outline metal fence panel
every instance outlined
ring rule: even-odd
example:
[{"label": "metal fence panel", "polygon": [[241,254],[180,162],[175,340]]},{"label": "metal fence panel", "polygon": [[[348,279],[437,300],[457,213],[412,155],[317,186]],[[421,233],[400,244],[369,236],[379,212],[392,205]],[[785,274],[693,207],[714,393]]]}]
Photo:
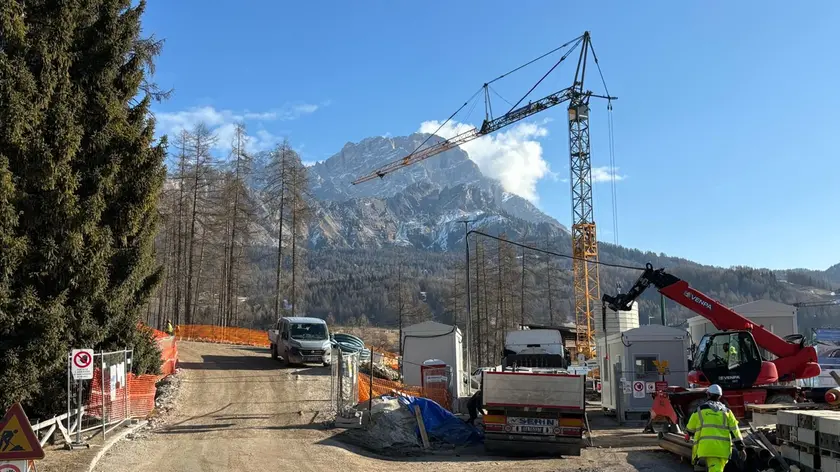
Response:
[{"label": "metal fence panel", "polygon": [[93,378],[88,380],[74,380],[71,373],[71,357],[68,353],[67,372],[67,428],[74,442],[82,444],[82,434],[100,428],[103,435],[132,416],[130,401],[131,396],[129,380],[133,350],[118,351],[93,353]]},{"label": "metal fence panel", "polygon": [[331,410],[337,416],[350,416],[349,411],[354,409],[358,402],[359,395],[358,388],[358,380],[360,357],[359,353],[347,353],[343,352],[339,349],[334,349],[332,355],[331,386]]}]

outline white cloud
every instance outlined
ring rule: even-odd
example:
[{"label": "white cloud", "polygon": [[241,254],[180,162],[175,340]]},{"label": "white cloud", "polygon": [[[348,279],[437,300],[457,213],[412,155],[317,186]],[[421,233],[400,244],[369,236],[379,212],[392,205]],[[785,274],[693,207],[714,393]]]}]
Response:
[{"label": "white cloud", "polygon": [[626,176],[620,175],[618,173],[619,167],[610,168],[609,166],[603,166],[601,167],[594,167],[591,169],[592,173],[592,182],[595,183],[606,182],[610,182],[613,178],[617,181],[622,180],[626,178]]},{"label": "white cloud", "polygon": [[250,112],[246,111],[243,115],[244,119],[249,120],[256,120],[265,121],[274,120],[278,118],[277,112],[272,111],[268,112]]},{"label": "white cloud", "polygon": [[292,107],[291,112],[299,114],[308,114],[313,113],[319,109],[319,105],[313,104],[303,104]]},{"label": "white cloud", "polygon": [[[537,203],[539,199],[536,188],[537,182],[544,177],[552,175],[548,163],[543,159],[541,143],[536,139],[544,137],[548,134],[548,130],[540,124],[528,123],[520,123],[506,130],[473,140],[461,146],[484,174],[501,182],[505,190]],[[474,128],[469,125],[456,122],[449,122],[436,134],[447,139]],[[434,133],[441,123],[437,121],[427,121],[421,124],[419,132]]]},{"label": "white cloud", "polygon": [[205,123],[218,138],[214,149],[221,154],[227,154],[232,147],[234,135],[235,124],[241,122],[249,126],[249,137],[246,149],[250,152],[255,152],[271,148],[283,138],[268,131],[263,127],[264,123],[274,121],[290,121],[315,112],[319,109],[322,105],[299,103],[284,106],[278,109],[260,112],[246,110],[242,112],[237,112],[230,110],[220,110],[210,106],[197,107],[175,112],[164,112],[156,113],[157,131],[162,134],[168,134],[172,136],[183,130],[190,130],[200,123]]}]

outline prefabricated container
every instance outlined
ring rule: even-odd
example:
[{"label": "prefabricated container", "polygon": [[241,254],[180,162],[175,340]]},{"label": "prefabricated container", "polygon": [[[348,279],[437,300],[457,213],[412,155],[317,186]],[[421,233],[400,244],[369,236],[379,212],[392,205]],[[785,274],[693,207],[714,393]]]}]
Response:
[{"label": "prefabricated container", "polygon": [[[652,406],[653,398],[658,382],[660,387],[666,384],[670,386],[687,386],[689,337],[685,330],[658,325],[647,325],[597,339],[597,345],[601,379],[602,406],[606,410],[620,415],[625,419],[646,415]],[[665,375],[660,374],[658,368],[668,364]]]}]

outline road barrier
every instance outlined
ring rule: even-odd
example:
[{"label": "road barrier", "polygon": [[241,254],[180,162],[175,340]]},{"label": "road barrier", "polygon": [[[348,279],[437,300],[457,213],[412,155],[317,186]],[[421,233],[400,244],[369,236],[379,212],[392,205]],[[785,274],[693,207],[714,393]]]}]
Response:
[{"label": "road barrier", "polygon": [[224,327],[212,325],[180,325],[175,328],[175,337],[179,340],[244,345],[268,347],[270,343],[268,338],[267,331],[263,331],[245,328],[233,327]]}]

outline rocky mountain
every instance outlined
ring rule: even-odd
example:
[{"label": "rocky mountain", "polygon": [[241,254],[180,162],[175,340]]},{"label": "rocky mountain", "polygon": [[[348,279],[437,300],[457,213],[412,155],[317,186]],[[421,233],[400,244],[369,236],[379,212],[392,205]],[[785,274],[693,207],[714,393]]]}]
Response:
[{"label": "rocky mountain", "polygon": [[[545,214],[528,201],[504,190],[498,181],[485,177],[462,149],[453,149],[375,181],[352,185],[353,180],[392,160],[408,155],[429,136],[423,133],[404,137],[375,137],[344,145],[342,150],[325,161],[309,167],[311,191],[318,203],[316,226],[312,230],[312,243],[317,247],[326,244],[341,247],[377,247],[385,245],[410,246],[424,249],[447,250],[453,241],[462,240],[464,227],[459,221],[466,219],[476,220],[474,224],[515,237],[530,234],[548,237],[569,231],[553,218]],[[440,138],[432,136],[426,145],[439,142]]]}]

